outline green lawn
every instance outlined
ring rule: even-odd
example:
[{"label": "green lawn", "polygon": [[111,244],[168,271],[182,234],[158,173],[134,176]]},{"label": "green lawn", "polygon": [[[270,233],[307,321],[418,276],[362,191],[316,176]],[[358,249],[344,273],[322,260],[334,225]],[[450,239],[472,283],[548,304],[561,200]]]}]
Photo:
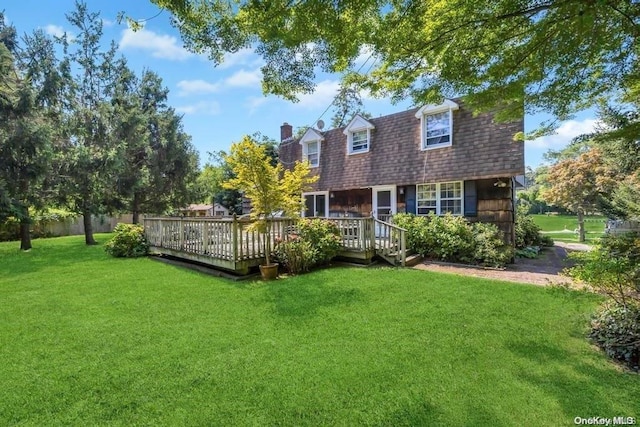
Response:
[{"label": "green lawn", "polygon": [[[577,216],[573,215],[557,215],[535,214],[531,215],[536,223],[541,228],[543,233],[547,233],[555,240],[565,242],[578,242],[578,236],[574,231],[577,227]],[[600,216],[589,216],[585,218],[586,243],[592,244],[603,235],[606,221],[606,217]]]},{"label": "green lawn", "polygon": [[598,297],[582,293],[412,270],[348,268],[325,269],[308,275],[271,282],[232,282],[145,259],[126,260],[109,258],[100,247],[85,247],[81,236],[34,241],[33,251],[19,254],[16,242],[0,244],[0,425],[387,425],[391,426],[442,425],[572,425],[575,416],[640,416],[640,378],[616,367],[584,339],[588,315],[597,306]]}]

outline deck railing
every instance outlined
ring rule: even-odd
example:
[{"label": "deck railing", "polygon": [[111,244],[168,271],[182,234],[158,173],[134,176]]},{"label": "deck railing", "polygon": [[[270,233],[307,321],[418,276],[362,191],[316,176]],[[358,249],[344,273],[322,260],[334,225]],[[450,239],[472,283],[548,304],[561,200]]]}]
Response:
[{"label": "deck railing", "polygon": [[[184,253],[199,256],[198,260],[209,258],[217,259],[232,263],[264,259],[264,239],[269,238],[273,249],[278,240],[295,231],[296,219],[286,218],[271,219],[271,231],[268,236],[251,228],[252,221],[247,219],[224,218],[157,217],[144,219],[145,234],[151,247],[157,250],[165,249],[173,254]],[[343,250],[347,252],[368,253],[383,251],[385,255],[402,253],[402,257],[397,259],[404,265],[405,242],[404,230],[373,218],[325,218],[335,224],[341,232]]]},{"label": "deck railing", "polygon": [[376,242],[376,250],[380,256],[393,258],[404,267],[406,262],[406,230],[395,225],[382,221],[378,219],[374,219],[375,224]]}]

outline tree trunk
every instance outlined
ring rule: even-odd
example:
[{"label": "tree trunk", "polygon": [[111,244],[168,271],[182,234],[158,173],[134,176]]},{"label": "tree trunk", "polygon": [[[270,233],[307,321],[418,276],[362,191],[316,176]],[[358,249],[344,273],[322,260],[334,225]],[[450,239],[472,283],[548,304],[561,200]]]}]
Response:
[{"label": "tree trunk", "polygon": [[139,222],[139,206],[140,202],[139,198],[139,194],[138,192],[134,192],[134,196],[132,204],[132,223],[134,224],[138,224]]},{"label": "tree trunk", "polygon": [[93,235],[93,231],[91,219],[91,213],[86,209],[83,213],[83,220],[85,239],[85,243],[88,245],[95,245],[96,243]]},{"label": "tree trunk", "polygon": [[20,230],[21,244],[20,249],[26,251],[32,248],[30,232],[30,219],[27,217],[21,219],[20,224]]},{"label": "tree trunk", "polygon": [[584,214],[582,210],[583,209],[578,209],[577,218],[578,216],[578,226],[579,238],[579,242],[585,242],[586,238],[585,237],[584,218]]}]

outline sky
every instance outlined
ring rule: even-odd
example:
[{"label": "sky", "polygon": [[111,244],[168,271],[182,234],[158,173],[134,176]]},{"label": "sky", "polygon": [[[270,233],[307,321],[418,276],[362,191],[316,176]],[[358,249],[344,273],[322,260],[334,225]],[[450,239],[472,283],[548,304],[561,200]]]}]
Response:
[{"label": "sky", "polygon": [[[331,121],[332,111],[329,107],[339,87],[339,75],[318,73],[316,77],[316,91],[312,94],[302,95],[296,104],[272,95],[264,97],[261,87],[261,58],[250,49],[245,49],[225,57],[224,63],[216,67],[205,57],[191,53],[184,48],[178,30],[170,25],[170,13],[159,9],[148,0],[88,0],[89,11],[98,12],[103,20],[105,46],[113,39],[118,45],[120,54],[126,57],[130,67],[139,73],[145,68],[157,72],[170,92],[168,103],[183,115],[184,130],[190,135],[203,163],[207,161],[209,152],[228,150],[232,143],[257,132],[276,140],[280,139],[280,125],[286,121],[295,128],[314,125],[320,118],[328,125]],[[59,36],[66,33],[73,38],[73,29],[64,16],[74,9],[74,0],[14,0],[3,5],[6,20],[17,28],[19,36],[39,28],[50,34]],[[525,164],[534,168],[543,162],[543,154],[550,149],[561,149],[576,136],[592,131],[596,122],[593,110],[588,110],[576,115],[574,119],[560,124],[556,134],[525,142]],[[375,117],[405,110],[414,106],[410,99],[394,105],[389,100],[364,98],[365,110]],[[134,32],[124,23],[117,24],[117,15],[122,11],[136,20],[146,20],[142,30]],[[525,117],[525,133],[534,130],[541,121],[550,118],[542,114]],[[356,68],[369,57],[364,51],[355,63]]]}]

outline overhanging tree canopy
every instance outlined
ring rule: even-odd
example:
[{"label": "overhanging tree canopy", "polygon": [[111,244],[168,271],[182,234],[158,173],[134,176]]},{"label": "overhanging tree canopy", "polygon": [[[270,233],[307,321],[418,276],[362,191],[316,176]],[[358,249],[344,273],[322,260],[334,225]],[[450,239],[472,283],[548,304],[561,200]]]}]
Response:
[{"label": "overhanging tree canopy", "polygon": [[417,1],[345,0],[331,2],[312,0],[293,2],[278,0],[228,2],[221,0],[150,0],[175,14],[174,24],[180,29],[187,47],[194,51],[207,53],[215,62],[221,62],[224,53],[251,46],[265,59],[263,91],[295,100],[296,94],[313,91],[314,67],[333,72],[348,72],[364,46],[371,55],[366,66],[348,76],[348,80],[359,82],[377,94],[403,99],[410,96],[418,103],[433,102],[444,96],[465,95],[468,103],[478,110],[500,110],[499,119],[521,118],[523,102],[527,112],[546,111],[561,119],[592,104],[600,97],[619,93],[639,80],[638,62],[640,25],[640,3],[636,0],[430,0]]}]

